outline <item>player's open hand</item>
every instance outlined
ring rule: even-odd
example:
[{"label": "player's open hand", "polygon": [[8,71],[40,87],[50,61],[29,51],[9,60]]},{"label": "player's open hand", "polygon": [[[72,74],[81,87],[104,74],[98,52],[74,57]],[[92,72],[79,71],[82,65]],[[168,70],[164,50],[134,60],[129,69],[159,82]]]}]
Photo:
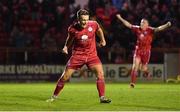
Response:
[{"label": "player's open hand", "polygon": [[171,21],[167,22],[167,24],[170,28],[171,25],[171,22],[169,22]]},{"label": "player's open hand", "polygon": [[120,14],[117,14],[116,17],[120,19],[121,18],[122,18]]},{"label": "player's open hand", "polygon": [[67,46],[64,46],[63,50],[62,48],[62,53],[67,54],[68,54],[68,50]]}]

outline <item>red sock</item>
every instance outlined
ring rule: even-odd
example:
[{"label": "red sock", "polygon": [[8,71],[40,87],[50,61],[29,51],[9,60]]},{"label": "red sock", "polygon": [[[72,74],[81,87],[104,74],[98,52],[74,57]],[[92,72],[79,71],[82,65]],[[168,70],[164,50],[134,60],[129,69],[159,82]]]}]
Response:
[{"label": "red sock", "polygon": [[98,78],[96,82],[99,95],[99,97],[104,96],[105,92],[105,83],[104,79],[100,79]]},{"label": "red sock", "polygon": [[133,70],[131,72],[131,83],[134,83],[135,85],[136,79],[137,71]]},{"label": "red sock", "polygon": [[54,94],[56,97],[63,88],[64,86],[64,81],[60,79],[61,80],[58,80],[56,87],[54,91]]}]

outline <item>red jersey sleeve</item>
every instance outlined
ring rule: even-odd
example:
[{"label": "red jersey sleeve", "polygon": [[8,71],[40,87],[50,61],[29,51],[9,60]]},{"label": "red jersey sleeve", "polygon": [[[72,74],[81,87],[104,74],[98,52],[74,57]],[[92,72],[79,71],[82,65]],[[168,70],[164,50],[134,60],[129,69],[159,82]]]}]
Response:
[{"label": "red jersey sleeve", "polygon": [[96,30],[97,31],[100,27],[98,23],[99,22],[94,21]]},{"label": "red jersey sleeve", "polygon": [[133,32],[137,32],[140,27],[136,25],[132,25],[131,29]]},{"label": "red jersey sleeve", "polygon": [[69,38],[70,36],[71,38],[74,37],[74,33],[72,32],[74,32],[72,26],[69,26],[68,29]]},{"label": "red jersey sleeve", "polygon": [[152,27],[148,27],[149,32],[154,33],[154,28]]}]

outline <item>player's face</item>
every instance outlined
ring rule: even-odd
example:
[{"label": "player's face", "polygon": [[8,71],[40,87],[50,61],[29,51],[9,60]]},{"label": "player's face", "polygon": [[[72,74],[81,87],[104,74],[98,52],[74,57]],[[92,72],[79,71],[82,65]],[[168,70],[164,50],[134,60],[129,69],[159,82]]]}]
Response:
[{"label": "player's face", "polygon": [[87,23],[89,20],[89,15],[81,15],[79,19],[79,23],[82,28],[85,28]]},{"label": "player's face", "polygon": [[140,25],[141,29],[146,29],[149,25],[148,21],[144,19],[142,19]]}]

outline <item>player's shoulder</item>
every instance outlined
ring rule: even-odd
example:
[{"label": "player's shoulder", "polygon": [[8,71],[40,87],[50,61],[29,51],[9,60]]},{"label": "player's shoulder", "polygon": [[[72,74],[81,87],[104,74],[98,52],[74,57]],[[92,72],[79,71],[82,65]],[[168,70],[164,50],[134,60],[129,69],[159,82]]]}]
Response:
[{"label": "player's shoulder", "polygon": [[72,23],[68,28],[68,31],[72,29],[73,27]]},{"label": "player's shoulder", "polygon": [[130,29],[134,32],[136,32],[140,30],[140,26],[136,25],[132,25]]},{"label": "player's shoulder", "polygon": [[93,25],[97,25],[98,24],[97,21],[93,20],[89,20],[88,23],[88,24]]},{"label": "player's shoulder", "polygon": [[75,22],[73,23],[68,27],[68,31],[72,31],[75,30],[78,24],[79,23]]},{"label": "player's shoulder", "polygon": [[139,29],[141,27],[137,25],[132,25],[132,28],[135,28]]},{"label": "player's shoulder", "polygon": [[149,26],[148,29],[150,30],[154,30],[154,27]]}]

